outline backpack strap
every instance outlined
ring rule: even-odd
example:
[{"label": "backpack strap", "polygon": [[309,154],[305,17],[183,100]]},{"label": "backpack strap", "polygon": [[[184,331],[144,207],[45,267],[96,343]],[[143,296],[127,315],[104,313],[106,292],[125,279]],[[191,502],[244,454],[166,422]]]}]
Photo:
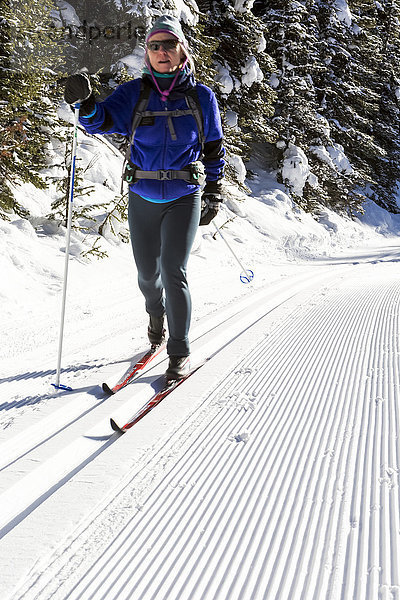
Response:
[{"label": "backpack strap", "polygon": [[139,98],[134,108],[133,113],[131,129],[131,134],[129,139],[129,143],[126,150],[125,161],[127,161],[130,159],[131,151],[131,147],[134,143],[134,139],[136,131],[139,126],[143,116],[145,116],[146,111],[148,104],[151,92],[151,87],[145,83],[143,79],[141,79],[140,86]]},{"label": "backpack strap", "polygon": [[151,92],[150,86],[145,84],[144,80],[141,78],[140,85],[139,98],[133,110],[131,129],[131,135],[130,135],[126,150],[122,169],[121,188],[120,193],[123,194],[123,184],[126,179],[126,169],[129,169],[131,153],[131,148],[134,143],[135,134],[138,127],[147,108]]},{"label": "backpack strap", "polygon": [[191,109],[197,125],[199,135],[199,139],[201,144],[201,154],[199,159],[203,158],[205,141],[204,128],[203,113],[199,98],[198,96],[197,87],[193,87],[187,92],[186,96],[187,104]]}]

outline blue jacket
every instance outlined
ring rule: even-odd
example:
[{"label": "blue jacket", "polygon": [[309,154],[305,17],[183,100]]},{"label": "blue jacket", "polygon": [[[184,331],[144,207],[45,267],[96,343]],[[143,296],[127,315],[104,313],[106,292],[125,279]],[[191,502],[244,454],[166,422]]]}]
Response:
[{"label": "blue jacket", "polygon": [[[131,160],[140,170],[179,170],[200,158],[201,148],[196,122],[191,114],[172,118],[177,138],[172,140],[166,117],[156,116],[149,119],[150,122],[139,126],[136,131],[134,145],[131,150]],[[202,161],[205,167],[206,177],[206,191],[214,194],[223,175],[225,149],[222,144],[223,137],[220,114],[215,96],[211,89],[203,84],[195,83],[191,76],[187,76],[182,84],[173,89],[166,103],[162,101],[160,95],[150,81],[152,88],[147,109],[151,111],[187,109],[184,93],[186,87],[195,85],[202,110],[204,126],[204,144]],[[96,103],[96,112],[90,117],[81,117],[80,122],[89,133],[116,133],[130,137],[133,111],[139,98],[141,78],[120,85],[105,101]],[[200,186],[178,179],[167,181],[142,179],[129,187],[146,199],[158,202],[169,201],[191,193]]]}]

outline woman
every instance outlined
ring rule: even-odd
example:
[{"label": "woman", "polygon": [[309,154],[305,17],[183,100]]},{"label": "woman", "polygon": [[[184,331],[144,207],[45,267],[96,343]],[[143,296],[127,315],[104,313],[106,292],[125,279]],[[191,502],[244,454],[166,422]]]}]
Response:
[{"label": "woman", "polygon": [[[157,345],[165,341],[164,313],[167,317],[169,335],[167,346],[169,364],[166,374],[167,379],[180,379],[188,373],[190,350],[188,336],[191,313],[191,300],[186,275],[186,267],[198,225],[208,224],[217,213],[222,197],[220,187],[224,168],[221,119],[215,96],[209,87],[194,82],[193,63],[179,20],[170,16],[163,16],[157,19],[146,38],[145,66],[142,77],[121,85],[103,102],[96,102],[86,74],[76,74],[67,79],[64,99],[71,104],[80,103],[80,121],[89,133],[118,133],[131,137],[130,155],[125,178],[130,182],[128,216],[132,246],[138,273],[138,282],[145,299],[145,306],[149,316],[148,336],[151,344]],[[205,185],[202,191],[202,168],[205,173]]]}]

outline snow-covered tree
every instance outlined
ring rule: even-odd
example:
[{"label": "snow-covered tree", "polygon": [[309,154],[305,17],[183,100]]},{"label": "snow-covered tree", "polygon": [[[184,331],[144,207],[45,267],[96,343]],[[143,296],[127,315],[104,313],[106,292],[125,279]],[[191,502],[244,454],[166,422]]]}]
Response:
[{"label": "snow-covered tree", "polygon": [[0,217],[6,220],[8,213],[13,212],[26,215],[26,210],[15,201],[12,189],[20,182],[30,182],[41,189],[47,185],[39,172],[46,164],[46,154],[44,150],[56,128],[56,109],[59,101],[56,90],[57,75],[55,71],[60,60],[60,46],[52,38],[50,12],[53,7],[50,0],[10,0],[3,5],[0,23],[0,34],[3,51],[3,60],[1,69],[0,112]]},{"label": "snow-covered tree", "polygon": [[362,209],[363,197],[368,196],[390,211],[398,212],[397,193],[400,179],[399,114],[400,82],[400,0],[197,0],[88,0],[56,0],[56,7],[48,0],[8,0],[4,5],[0,23],[0,33],[3,50],[0,125],[0,214],[4,219],[11,210],[24,214],[23,208],[15,204],[11,188],[19,181],[30,181],[39,187],[46,186],[40,172],[47,163],[45,148],[56,127],[55,111],[61,99],[62,90],[56,90],[55,82],[62,67],[68,73],[84,68],[97,75],[92,79],[101,97],[108,95],[121,78],[139,76],[143,61],[144,33],[156,16],[167,13],[180,18],[194,55],[197,79],[214,88],[223,113],[229,177],[243,184],[246,173],[243,161],[258,152],[266,158],[265,166],[275,168],[295,200],[306,209],[317,211],[320,203],[351,214]]},{"label": "snow-covered tree", "polygon": [[273,112],[274,91],[269,82],[271,74],[275,67],[274,62],[266,51],[265,24],[254,16],[250,10],[252,2],[233,0],[224,0],[220,2],[199,1],[198,6],[206,17],[204,34],[218,42],[212,54],[212,66],[215,70],[214,85],[224,117],[226,144],[228,151],[228,162],[231,166],[232,173],[243,182],[245,171],[242,161],[250,157],[253,142],[269,143],[277,137],[270,123]]},{"label": "snow-covered tree", "polygon": [[[398,116],[393,100],[396,94],[389,92],[388,84],[391,76],[383,65],[383,38],[379,30],[375,2],[363,2],[348,4],[343,0],[333,0],[320,8],[321,48],[327,68],[319,84],[324,90],[324,108],[323,113],[330,125],[333,137],[343,148],[353,168],[352,178],[364,193],[369,189],[371,197],[381,205],[392,210],[396,210],[392,186],[387,175],[387,169],[391,161],[390,156],[396,157]],[[395,182],[398,177],[395,171],[391,171]]]},{"label": "snow-covered tree", "polygon": [[352,159],[355,164],[368,165],[368,174],[372,181],[370,196],[380,205],[393,212],[400,212],[396,199],[398,182],[400,178],[399,113],[400,53],[399,30],[400,3],[396,0],[384,0],[378,2],[367,0],[354,0],[348,3],[353,17],[355,34],[352,41],[357,53],[358,65],[356,80],[359,91],[359,95],[362,99],[359,114],[362,118],[360,122],[360,135],[368,141],[356,147]]},{"label": "snow-covered tree", "polygon": [[348,163],[341,146],[337,144],[324,111],[326,101],[325,94],[325,80],[329,72],[321,38],[321,4],[314,0],[268,0],[262,9],[259,5],[258,10],[267,26],[267,50],[276,61],[277,71],[271,80],[277,92],[274,117],[271,122],[278,135],[277,147],[280,154],[280,176],[298,203],[308,210],[314,210],[320,203],[330,205],[338,210],[356,210],[360,205],[359,198],[354,190],[358,184],[357,175]]},{"label": "snow-covered tree", "polygon": [[[398,210],[395,198],[398,178],[398,55],[398,1],[377,2],[370,0],[328,0],[321,2],[314,0],[268,0],[262,5],[258,2],[254,11],[262,17],[268,26],[267,49],[277,62],[278,68],[275,81],[277,96],[275,115],[272,122],[279,135],[278,145],[282,152],[281,163],[281,175],[300,203],[312,210],[319,203],[327,204],[338,210],[353,213],[362,208],[362,200],[367,192],[380,204],[390,210]],[[294,160],[302,166],[303,174],[301,187],[292,167]]]},{"label": "snow-covered tree", "polygon": [[73,73],[81,69],[86,69],[89,73],[102,72],[103,78],[110,75],[112,68],[120,58],[130,54],[137,44],[141,43],[150,11],[146,4],[134,3],[124,1],[104,0],[100,2],[93,0],[72,0],[68,3],[64,0],[56,0],[57,8],[52,13],[54,25],[68,45],[68,50],[66,54],[66,69],[67,73]]}]

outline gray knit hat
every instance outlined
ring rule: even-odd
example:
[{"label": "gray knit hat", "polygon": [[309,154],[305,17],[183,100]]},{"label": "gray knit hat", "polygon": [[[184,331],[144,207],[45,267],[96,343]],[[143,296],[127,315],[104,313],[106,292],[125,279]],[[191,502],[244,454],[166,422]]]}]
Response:
[{"label": "gray knit hat", "polygon": [[152,35],[159,33],[169,33],[173,35],[182,43],[184,47],[187,47],[187,40],[186,40],[182,29],[180,23],[178,19],[172,16],[167,15],[163,15],[156,20],[146,36],[146,44]]}]

